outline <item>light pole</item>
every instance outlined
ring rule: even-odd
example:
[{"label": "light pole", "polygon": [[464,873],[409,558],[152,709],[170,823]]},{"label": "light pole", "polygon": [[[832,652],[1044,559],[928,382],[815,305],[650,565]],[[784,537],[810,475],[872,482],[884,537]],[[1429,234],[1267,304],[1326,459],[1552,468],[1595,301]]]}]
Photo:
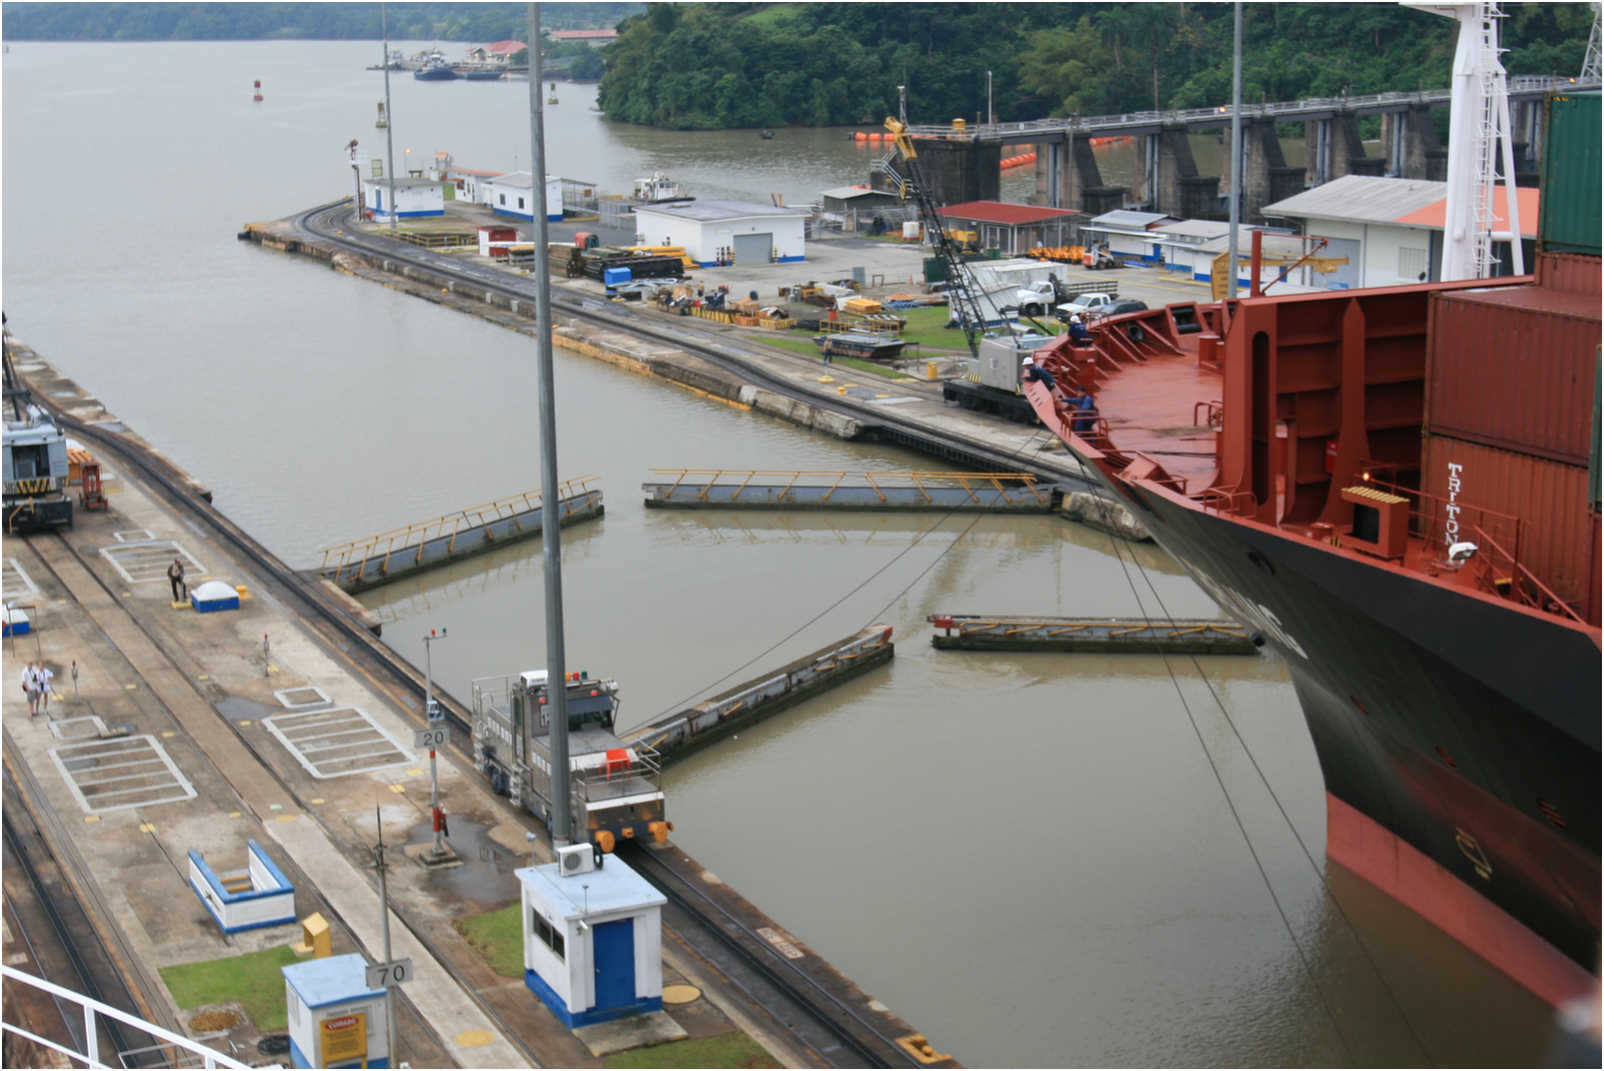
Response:
[{"label": "light pole", "polygon": [[[443,842],[445,824],[439,800],[436,749],[432,744],[429,751],[431,780],[431,812],[434,838],[431,856],[437,860],[448,853]],[[432,641],[444,638],[448,633],[443,626],[438,633],[433,629],[423,638],[426,654],[426,702],[425,707],[426,719],[431,726],[443,719],[443,712],[432,694]]]},{"label": "light pole", "polygon": [[987,122],[988,126],[994,125],[994,116],[992,104],[992,72],[989,68],[986,73],[987,77]]},{"label": "light pole", "polygon": [[387,27],[387,13],[385,5],[381,3],[381,32],[383,39],[383,61],[385,94],[387,175],[389,191],[390,225],[392,232],[396,231],[398,214],[395,200],[395,186],[393,144],[390,120],[393,116],[390,88],[390,70]]},{"label": "light pole", "polygon": [[[378,872],[381,898],[382,935],[384,964],[389,965],[392,961],[392,956],[386,876],[388,867],[385,860],[382,836],[382,817],[380,809],[377,805],[375,809],[378,838],[375,850],[375,868]],[[387,1058],[389,1066],[398,1066],[395,1049],[396,1033],[394,1014],[396,1004],[392,997],[390,985],[385,985],[385,1013],[387,1032]]]}]

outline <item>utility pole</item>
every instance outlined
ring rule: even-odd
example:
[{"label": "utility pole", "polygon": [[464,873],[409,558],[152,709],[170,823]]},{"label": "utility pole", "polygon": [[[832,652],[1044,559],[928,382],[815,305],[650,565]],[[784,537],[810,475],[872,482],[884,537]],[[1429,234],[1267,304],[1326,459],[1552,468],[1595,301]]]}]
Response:
[{"label": "utility pole", "polygon": [[561,525],[557,480],[554,377],[550,301],[550,270],[546,253],[548,245],[543,114],[541,97],[542,75],[539,3],[529,3],[527,11],[531,70],[529,85],[532,153],[533,239],[536,256],[537,353],[538,361],[537,389],[542,477],[542,535],[544,566],[549,734],[551,763],[552,815],[551,830],[554,847],[566,846],[571,841],[569,748],[561,575]]},{"label": "utility pole", "polygon": [[[443,842],[444,832],[444,818],[439,799],[436,748],[431,744],[429,752],[431,781],[431,813],[434,839],[431,854],[436,861],[449,854]],[[432,642],[436,639],[444,639],[448,630],[441,628],[438,635],[432,628],[428,636],[423,637],[426,653],[426,698],[425,711],[427,721],[431,727],[443,720],[443,713],[432,693]]]},{"label": "utility pole", "polygon": [[1242,0],[1235,0],[1233,20],[1234,28],[1231,135],[1229,151],[1231,152],[1229,198],[1228,282],[1225,296],[1229,299],[1236,299],[1238,290],[1239,228],[1242,158],[1241,144],[1242,40]]},{"label": "utility pole", "polygon": [[391,104],[390,83],[390,69],[387,30],[387,18],[386,5],[381,2],[381,31],[383,38],[383,62],[385,91],[387,176],[389,195],[390,221],[391,230],[396,231],[398,213],[395,198],[395,190],[393,144],[393,109]]},{"label": "utility pole", "polygon": [[[382,819],[380,808],[376,805],[375,810],[378,839],[375,851],[375,867],[379,874],[384,965],[392,964],[392,959],[386,874],[388,869],[384,856],[384,846],[382,838]],[[395,1006],[390,986],[385,986],[385,1014],[387,1029],[387,1054],[388,1066],[394,1067],[399,1066],[396,1053],[396,1031],[394,1014]]]},{"label": "utility pole", "polygon": [[987,80],[987,125],[990,126],[994,125],[993,101],[993,83],[992,72],[989,68],[986,72]]}]

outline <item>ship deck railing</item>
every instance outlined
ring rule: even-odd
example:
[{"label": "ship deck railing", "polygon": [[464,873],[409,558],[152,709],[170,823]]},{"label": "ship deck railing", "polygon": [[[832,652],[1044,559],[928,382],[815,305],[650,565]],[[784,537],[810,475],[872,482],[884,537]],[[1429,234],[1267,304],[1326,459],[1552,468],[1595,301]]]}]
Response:
[{"label": "ship deck railing", "polygon": [[[1446,549],[1453,541],[1469,541],[1478,548],[1469,565],[1478,590],[1545,612],[1552,613],[1586,624],[1572,602],[1559,596],[1521,560],[1521,550],[1529,525],[1523,518],[1458,500],[1451,500],[1378,477],[1390,467],[1377,463],[1364,466],[1363,483],[1405,498],[1410,502],[1409,535],[1425,546]],[[1405,564],[1416,569],[1430,571],[1441,569],[1442,561],[1429,552],[1418,559],[1406,558]],[[1458,532],[1451,536],[1446,527],[1450,518],[1457,518]]]}]

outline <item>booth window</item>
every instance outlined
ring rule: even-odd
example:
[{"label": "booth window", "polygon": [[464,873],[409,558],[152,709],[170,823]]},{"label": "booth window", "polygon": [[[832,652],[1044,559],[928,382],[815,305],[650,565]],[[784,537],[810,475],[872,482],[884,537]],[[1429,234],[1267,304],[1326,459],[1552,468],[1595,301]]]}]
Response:
[{"label": "booth window", "polygon": [[536,912],[532,912],[532,928],[536,936],[554,952],[560,961],[565,961],[565,943],[563,934],[559,933]]}]

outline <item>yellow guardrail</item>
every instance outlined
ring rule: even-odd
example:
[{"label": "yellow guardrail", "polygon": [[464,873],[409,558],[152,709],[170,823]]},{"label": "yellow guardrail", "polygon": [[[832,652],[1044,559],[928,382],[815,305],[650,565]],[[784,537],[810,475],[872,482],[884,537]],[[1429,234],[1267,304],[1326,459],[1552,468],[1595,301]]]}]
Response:
[{"label": "yellow guardrail", "polygon": [[[806,479],[829,481],[829,488],[821,499],[826,502],[835,491],[845,486],[873,489],[882,502],[886,501],[885,489],[914,488],[929,501],[928,488],[961,488],[977,503],[982,491],[997,493],[1011,503],[1013,494],[1031,497],[1043,505],[1051,501],[1052,487],[1040,485],[1035,475],[1027,473],[1001,473],[878,471],[854,473],[843,470],[744,470],[700,468],[653,469],[649,470],[659,482],[668,483],[667,496],[683,486],[688,490],[700,487],[696,497],[705,499],[710,489],[721,482],[738,479],[740,485],[730,498],[736,501],[744,488],[755,483],[766,488],[783,484],[782,495]],[[847,484],[849,477],[858,482]]]},{"label": "yellow guardrail", "polygon": [[[537,490],[530,490],[323,549],[323,562],[318,571],[335,581],[360,579],[370,563],[385,572],[394,556],[411,552],[412,564],[420,563],[425,544],[440,538],[450,538],[446,553],[453,551],[456,537],[464,532],[531,511],[542,503],[542,493]],[[597,476],[585,475],[559,484],[559,501],[590,493]],[[355,565],[355,573],[345,576],[346,568]]]}]

